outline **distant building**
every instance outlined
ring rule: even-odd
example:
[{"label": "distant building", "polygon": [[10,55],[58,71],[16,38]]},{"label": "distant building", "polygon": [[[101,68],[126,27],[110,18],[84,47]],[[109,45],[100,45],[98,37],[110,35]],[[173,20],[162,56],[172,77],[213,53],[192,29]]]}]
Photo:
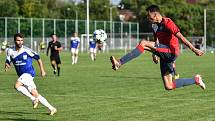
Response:
[{"label": "distant building", "polygon": [[131,11],[127,9],[128,10],[120,10],[118,11],[120,20],[123,21],[130,21],[136,18],[136,14],[135,16],[134,12]]}]

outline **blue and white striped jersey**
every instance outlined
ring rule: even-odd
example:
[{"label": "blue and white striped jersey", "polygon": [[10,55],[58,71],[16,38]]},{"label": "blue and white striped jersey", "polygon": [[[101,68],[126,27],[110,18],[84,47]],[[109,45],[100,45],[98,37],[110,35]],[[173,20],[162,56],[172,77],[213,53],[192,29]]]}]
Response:
[{"label": "blue and white striped jersey", "polygon": [[90,49],[91,48],[96,48],[96,41],[94,39],[90,39],[89,42]]},{"label": "blue and white striped jersey", "polygon": [[15,48],[9,48],[7,51],[6,63],[10,65],[11,61],[12,62],[14,66],[18,76],[20,76],[24,73],[27,73],[32,75],[33,78],[35,76],[35,72],[32,64],[32,59],[39,60],[40,58],[40,56],[35,52],[29,48],[22,46],[19,51],[16,51]]},{"label": "blue and white striped jersey", "polygon": [[79,43],[80,43],[80,38],[78,37],[71,37],[71,41],[70,46],[72,48],[77,48]]}]

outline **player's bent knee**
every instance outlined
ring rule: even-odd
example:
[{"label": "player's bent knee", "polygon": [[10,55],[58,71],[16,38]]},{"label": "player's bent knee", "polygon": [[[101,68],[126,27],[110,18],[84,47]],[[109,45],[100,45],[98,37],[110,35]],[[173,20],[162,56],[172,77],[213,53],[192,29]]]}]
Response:
[{"label": "player's bent knee", "polygon": [[38,97],[39,94],[37,90],[35,89],[31,89],[31,92],[34,97]]},{"label": "player's bent knee", "polygon": [[174,90],[176,88],[172,85],[165,85],[165,89],[168,90]]}]

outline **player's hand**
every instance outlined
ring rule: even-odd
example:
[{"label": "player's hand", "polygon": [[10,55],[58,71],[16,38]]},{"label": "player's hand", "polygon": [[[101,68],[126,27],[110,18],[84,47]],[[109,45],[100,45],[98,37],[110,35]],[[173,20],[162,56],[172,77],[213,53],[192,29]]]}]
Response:
[{"label": "player's hand", "polygon": [[154,55],[151,57],[153,58],[153,62],[156,64],[159,62],[158,57]]},{"label": "player's hand", "polygon": [[205,53],[204,52],[196,48],[194,48],[193,51],[197,56],[201,56]]},{"label": "player's hand", "polygon": [[5,71],[6,73],[9,69],[11,67],[7,64],[5,64]]},{"label": "player's hand", "polygon": [[59,47],[55,46],[55,50],[58,50],[58,48]]},{"label": "player's hand", "polygon": [[46,72],[45,71],[41,71],[41,76],[44,77],[46,76]]}]

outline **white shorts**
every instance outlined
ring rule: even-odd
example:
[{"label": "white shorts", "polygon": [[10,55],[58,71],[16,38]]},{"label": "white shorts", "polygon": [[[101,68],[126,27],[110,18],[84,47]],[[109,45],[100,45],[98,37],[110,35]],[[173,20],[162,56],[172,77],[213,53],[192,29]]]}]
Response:
[{"label": "white shorts", "polygon": [[71,53],[78,54],[79,49],[75,48],[71,48]]},{"label": "white shorts", "polygon": [[17,81],[21,82],[26,88],[27,86],[27,89],[31,92],[32,89],[36,89],[36,86],[33,80],[35,78],[33,77],[29,74],[27,73],[22,74],[20,77],[19,77]]},{"label": "white shorts", "polygon": [[97,49],[95,48],[90,48],[90,52],[92,53],[96,53]]}]

